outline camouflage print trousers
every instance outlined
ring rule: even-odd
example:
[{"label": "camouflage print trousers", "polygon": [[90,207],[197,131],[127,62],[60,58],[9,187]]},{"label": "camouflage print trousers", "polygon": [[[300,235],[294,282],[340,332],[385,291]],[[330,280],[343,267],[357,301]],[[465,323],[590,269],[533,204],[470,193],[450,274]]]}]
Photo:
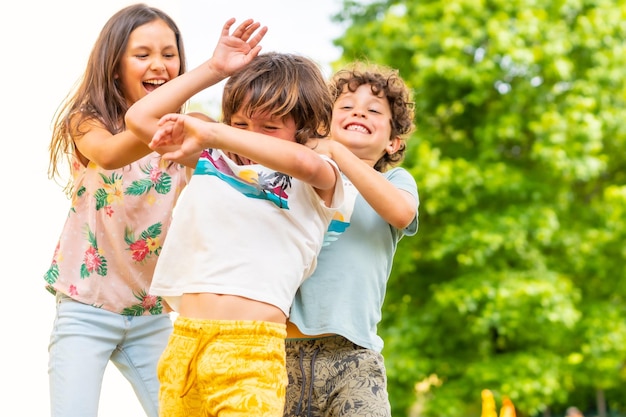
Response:
[{"label": "camouflage print trousers", "polygon": [[338,335],[315,339],[287,339],[286,346],[288,382],[284,417],[357,417],[390,417],[391,413],[388,399],[386,373],[382,355],[375,351],[363,348]]}]

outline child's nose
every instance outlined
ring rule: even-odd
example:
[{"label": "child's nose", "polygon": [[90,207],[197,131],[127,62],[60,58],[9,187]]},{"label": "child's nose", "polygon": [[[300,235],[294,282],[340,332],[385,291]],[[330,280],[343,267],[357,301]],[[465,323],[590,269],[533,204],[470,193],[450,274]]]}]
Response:
[{"label": "child's nose", "polygon": [[150,69],[156,71],[160,71],[165,70],[166,67],[164,62],[160,59],[156,58],[152,60],[151,64]]},{"label": "child's nose", "polygon": [[353,115],[357,117],[365,117],[366,113],[365,111],[360,108],[356,107],[353,110]]}]

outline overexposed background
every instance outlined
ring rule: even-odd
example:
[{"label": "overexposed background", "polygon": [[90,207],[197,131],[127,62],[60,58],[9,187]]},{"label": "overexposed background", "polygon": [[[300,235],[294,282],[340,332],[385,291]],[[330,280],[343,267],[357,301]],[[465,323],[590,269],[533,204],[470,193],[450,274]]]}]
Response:
[{"label": "overexposed background", "polygon": [[[33,1],[24,0],[4,6],[0,19],[0,37],[3,41],[2,60],[0,66],[1,96],[0,126],[3,160],[0,166],[1,195],[0,228],[1,237],[0,262],[5,300],[2,304],[4,319],[0,341],[0,362],[4,383],[0,396],[2,414],[49,416],[49,401],[47,371],[47,346],[54,315],[54,299],[44,289],[43,275],[48,267],[69,206],[61,187],[47,178],[48,152],[51,120],[58,105],[82,73],[92,46],[105,21],[119,9],[135,2],[119,0],[77,0]],[[294,52],[308,56],[320,64],[325,74],[330,76],[330,63],[340,56],[331,41],[342,33],[342,28],[330,19],[339,10],[340,2],[321,0],[301,2],[280,0],[231,0],[222,2],[193,0],[153,0],[146,3],[163,9],[177,21],[183,35],[189,68],[193,68],[208,58],[212,52],[224,21],[233,16],[238,22],[251,17],[270,28],[262,43],[264,51]],[[141,416],[143,412],[130,387],[111,364],[106,373],[100,405],[100,417]],[[196,96],[192,101],[202,104],[208,109],[218,109],[223,83]]]}]

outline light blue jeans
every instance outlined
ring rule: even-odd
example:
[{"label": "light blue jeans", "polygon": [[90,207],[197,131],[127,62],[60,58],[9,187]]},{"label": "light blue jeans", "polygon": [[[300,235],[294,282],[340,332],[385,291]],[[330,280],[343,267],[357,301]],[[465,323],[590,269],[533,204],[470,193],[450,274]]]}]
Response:
[{"label": "light blue jeans", "polygon": [[156,371],[158,361],[167,343],[172,330],[172,323],[168,314],[149,316],[125,316],[77,302],[64,295],[57,295],[56,315],[49,345],[49,375],[51,410],[51,417],[97,417],[100,396],[105,369],[109,361],[113,362],[132,386],[147,416],[158,417],[158,400],[159,384]]}]

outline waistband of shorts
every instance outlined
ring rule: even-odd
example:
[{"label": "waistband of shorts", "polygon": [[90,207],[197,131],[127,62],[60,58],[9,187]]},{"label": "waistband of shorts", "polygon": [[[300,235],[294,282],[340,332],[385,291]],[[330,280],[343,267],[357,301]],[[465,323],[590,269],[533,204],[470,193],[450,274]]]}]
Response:
[{"label": "waistband of shorts", "polygon": [[365,349],[360,346],[356,344],[344,337],[339,335],[334,335],[330,336],[326,336],[315,338],[290,338],[286,339],[286,347],[292,347],[298,345],[308,347],[329,346],[333,346],[337,348],[360,349]]},{"label": "waistband of shorts", "polygon": [[240,335],[244,332],[252,337],[257,336],[273,336],[282,338],[286,338],[286,324],[265,321],[243,320],[222,320],[200,319],[178,316],[174,322],[174,333],[186,336],[200,336],[208,333],[213,334],[217,333],[225,335]]}]

